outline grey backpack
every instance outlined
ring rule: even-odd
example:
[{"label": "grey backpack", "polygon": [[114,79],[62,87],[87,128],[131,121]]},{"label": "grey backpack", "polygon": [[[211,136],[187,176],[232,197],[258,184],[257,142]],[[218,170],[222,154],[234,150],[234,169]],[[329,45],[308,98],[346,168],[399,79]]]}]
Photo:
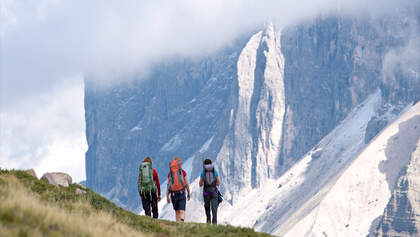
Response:
[{"label": "grey backpack", "polygon": [[213,164],[206,164],[208,165],[204,165],[204,192],[212,193],[217,191],[216,182],[215,170]]}]

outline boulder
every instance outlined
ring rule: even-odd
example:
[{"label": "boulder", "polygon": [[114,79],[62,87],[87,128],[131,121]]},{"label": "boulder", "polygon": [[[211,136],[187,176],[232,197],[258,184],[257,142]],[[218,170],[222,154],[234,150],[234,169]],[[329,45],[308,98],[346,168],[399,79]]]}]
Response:
[{"label": "boulder", "polygon": [[76,187],[75,194],[78,195],[85,194],[86,192],[87,191],[77,188]]},{"label": "boulder", "polygon": [[59,187],[57,186],[68,187],[71,183],[72,185],[72,180],[71,176],[65,173],[61,172],[53,172],[49,173],[45,173],[41,178],[41,180],[44,180],[48,182],[53,185]]},{"label": "boulder", "polygon": [[26,173],[35,177],[36,179],[37,177],[36,173],[34,169],[29,169],[24,171],[26,172]]}]

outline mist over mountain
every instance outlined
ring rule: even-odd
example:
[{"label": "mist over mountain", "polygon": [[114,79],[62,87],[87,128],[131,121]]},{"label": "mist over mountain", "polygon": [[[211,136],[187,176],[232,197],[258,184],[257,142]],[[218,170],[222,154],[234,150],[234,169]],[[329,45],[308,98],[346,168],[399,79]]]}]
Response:
[{"label": "mist over mountain", "polygon": [[[166,177],[169,161],[175,156],[181,157],[192,187],[192,200],[187,205],[187,221],[205,220],[198,180],[204,158],[209,157],[215,161],[221,178],[221,189],[226,200],[219,208],[219,219],[225,223],[252,227],[258,230],[279,235],[310,236],[319,234],[355,236],[383,236],[396,234],[415,236],[420,230],[417,175],[419,138],[420,63],[419,56],[420,4],[413,8],[398,7],[392,14],[357,17],[344,14],[327,14],[314,17],[301,23],[284,26],[271,23],[244,35],[223,49],[201,57],[175,57],[155,64],[147,74],[142,74],[105,88],[95,82],[98,78],[86,78],[85,86],[86,135],[89,147],[86,156],[86,185],[127,209],[140,211],[140,203],[136,186],[139,163],[146,156],[151,156],[163,183]],[[173,219],[171,206],[160,203],[162,218]]]}]

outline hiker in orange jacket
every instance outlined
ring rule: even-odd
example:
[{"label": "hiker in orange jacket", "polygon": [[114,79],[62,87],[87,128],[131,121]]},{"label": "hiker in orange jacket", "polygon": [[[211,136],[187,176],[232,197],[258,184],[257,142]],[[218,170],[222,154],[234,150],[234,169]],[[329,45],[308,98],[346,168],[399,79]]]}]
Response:
[{"label": "hiker in orange jacket", "polygon": [[[170,170],[168,176],[167,199],[168,204],[172,201],[173,207],[176,213],[176,220],[177,222],[185,220],[185,216],[186,200],[190,201],[190,192],[189,185],[187,177],[187,173],[182,169],[181,161],[179,157],[175,157],[169,165]],[[187,199],[185,196],[185,189],[187,192]]]}]

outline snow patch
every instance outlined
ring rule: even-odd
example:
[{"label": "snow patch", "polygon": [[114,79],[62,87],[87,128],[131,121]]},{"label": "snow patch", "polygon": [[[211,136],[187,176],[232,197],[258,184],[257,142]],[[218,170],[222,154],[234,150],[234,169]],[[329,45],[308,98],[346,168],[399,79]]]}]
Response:
[{"label": "snow patch", "polygon": [[211,137],[211,138],[206,141],[200,149],[199,152],[202,153],[206,152],[208,149],[210,145],[213,140],[214,136]]},{"label": "snow patch", "polygon": [[182,140],[179,136],[178,134],[176,135],[167,142],[161,149],[163,151],[172,151],[176,149],[180,144],[181,146]]},{"label": "snow patch", "polygon": [[142,129],[138,126],[133,127],[130,131],[131,132],[133,132],[141,130]]}]

